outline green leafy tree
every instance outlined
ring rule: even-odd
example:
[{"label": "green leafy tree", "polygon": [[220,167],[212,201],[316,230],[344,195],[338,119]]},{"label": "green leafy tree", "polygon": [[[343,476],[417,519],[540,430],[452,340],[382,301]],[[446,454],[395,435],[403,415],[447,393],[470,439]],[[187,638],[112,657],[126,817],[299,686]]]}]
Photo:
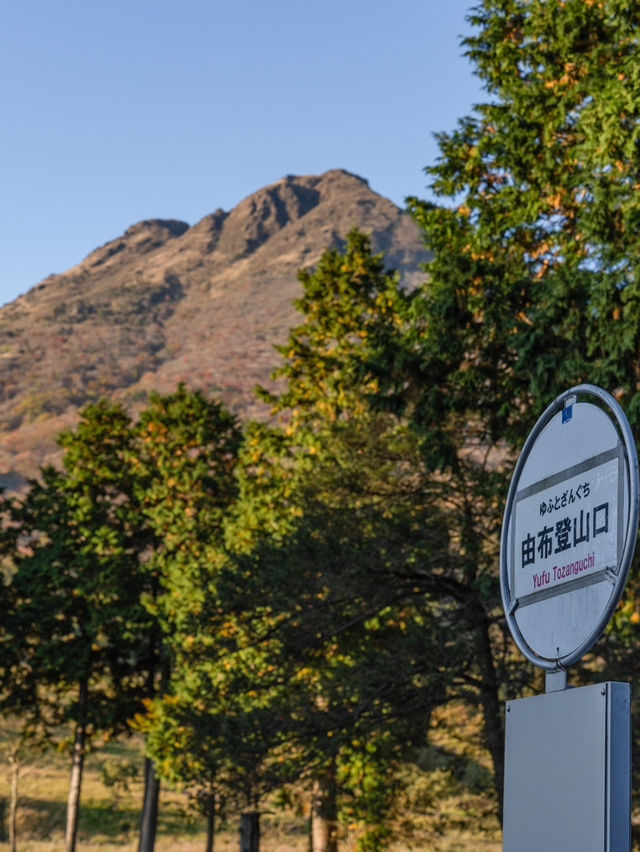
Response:
[{"label": "green leafy tree", "polygon": [[[273,692],[266,694],[260,684],[260,655],[254,652],[215,657],[210,643],[205,653],[190,653],[192,660],[171,677],[170,692],[148,704],[146,715],[139,718],[138,723],[146,738],[148,752],[153,758],[161,777],[172,786],[188,791],[197,808],[206,816],[207,834],[205,850],[213,850],[216,815],[226,816],[230,811],[257,811],[263,793],[273,788],[279,775],[276,761],[270,759],[269,749],[273,741],[274,714],[272,710]],[[285,690],[280,688],[282,705]]]},{"label": "green leafy tree", "polygon": [[[414,582],[409,591],[379,550],[383,537],[357,533],[364,516],[351,513],[312,513],[309,508],[296,531],[277,544],[264,543],[239,562],[250,579],[252,592],[262,601],[263,611],[248,606],[239,588],[234,612],[244,631],[259,646],[264,665],[257,674],[254,696],[263,699],[285,684],[284,705],[272,698],[276,725],[271,734],[273,752],[283,760],[281,784],[294,777],[305,782],[311,793],[315,848],[334,848],[338,821],[343,805],[353,811],[355,799],[362,804],[377,761],[380,775],[388,774],[390,755],[399,760],[404,748],[424,738],[431,708],[443,700],[452,679],[445,661],[462,653],[453,605],[448,610],[421,599]],[[367,753],[367,776],[348,768],[360,762],[364,748],[391,735],[392,741],[385,750],[374,748]],[[381,825],[366,824],[381,839],[390,808],[379,807]],[[396,529],[397,539],[389,536],[384,543],[391,547],[404,545]]]},{"label": "green leafy tree", "polygon": [[467,40],[468,53],[490,97],[452,133],[439,135],[441,158],[428,171],[437,196],[461,199],[455,207],[439,207],[414,201],[412,205],[434,258],[428,265],[430,280],[420,299],[420,342],[416,336],[415,349],[429,389],[421,395],[428,421],[433,397],[444,414],[471,411],[481,441],[505,439],[519,443],[538,411],[559,391],[580,380],[590,380],[608,389],[619,389],[633,423],[637,425],[638,280],[637,267],[639,161],[637,135],[640,104],[636,52],[640,19],[634,5],[627,2],[580,2],[572,0],[494,2],[486,0],[469,16],[478,32]]},{"label": "green leafy tree", "polygon": [[465,46],[487,93],[486,101],[459,122],[456,131],[439,135],[440,159],[428,171],[439,205],[413,200],[411,205],[433,259],[427,266],[428,280],[412,299],[410,320],[391,341],[382,340],[371,362],[387,407],[404,414],[423,441],[425,464],[447,485],[456,508],[449,523],[464,584],[472,595],[479,632],[475,646],[488,738],[499,783],[502,754],[498,684],[521,691],[532,677],[529,667],[520,665],[496,619],[498,534],[508,479],[517,452],[539,414],[558,393],[585,380],[614,391],[637,428],[640,408],[638,390],[638,255],[640,86],[637,64],[640,14],[635,4],[616,0],[484,0],[469,15],[475,29]]},{"label": "green leafy tree", "polygon": [[[247,567],[234,575],[251,577],[251,597],[262,602],[259,609],[247,604],[246,623],[257,635],[277,636],[274,670],[288,679],[291,713],[287,740],[296,744],[295,758],[313,780],[318,823],[337,817],[335,778],[345,777],[340,761],[348,760],[354,735],[378,739],[392,722],[398,743],[424,737],[430,708],[462,691],[476,695],[483,682],[470,664],[464,642],[475,641],[479,606],[460,571],[455,532],[447,522],[452,510],[448,484],[430,474],[423,457],[429,449],[393,411],[379,410],[380,385],[372,363],[395,346],[400,330],[411,320],[412,295],[405,293],[397,276],[385,272],[382,258],[373,254],[367,236],[353,231],[344,251],[326,251],[314,273],[300,273],[303,295],[297,304],[304,318],[281,350],[283,365],[275,376],[283,380],[281,393],[267,395],[282,425],[253,427],[249,432],[241,470],[241,496],[226,540]],[[323,849],[335,849],[335,829],[319,825]],[[239,591],[236,612],[242,613]]]},{"label": "green leafy tree", "polygon": [[45,742],[57,736],[60,725],[72,727],[72,768],[67,809],[66,850],[75,850],[84,758],[90,741],[98,733],[109,735],[122,731],[141,697],[137,665],[137,645],[147,617],[140,603],[140,586],[130,560],[135,546],[129,506],[121,497],[126,491],[124,461],[130,439],[129,421],[121,407],[102,404],[85,409],[76,432],[64,434],[59,441],[66,451],[62,473],[48,467],[42,471],[41,480],[32,482],[24,499],[8,501],[3,544],[12,559],[11,578],[6,590],[7,605],[2,617],[3,678],[2,707],[22,715],[25,731]]},{"label": "green leafy tree", "polygon": [[[128,727],[130,719],[142,709],[142,701],[168,689],[172,666],[198,624],[210,574],[205,548],[220,528],[225,507],[234,494],[233,471],[240,435],[233,418],[217,403],[182,387],[166,397],[154,395],[135,428],[121,406],[102,403],[85,409],[77,429],[60,437],[65,452],[63,472],[45,469],[40,482],[33,482],[23,501],[5,501],[6,521],[2,551],[10,557],[7,611],[3,617],[4,709],[24,712],[25,724],[44,738],[50,737],[60,724],[69,723],[74,727],[73,765],[67,820],[67,849],[74,849],[84,757],[89,741],[98,731],[110,735]],[[159,785],[151,760],[146,760],[140,848],[154,848]]]},{"label": "green leafy tree", "polygon": [[[153,394],[136,427],[131,461],[137,499],[151,538],[147,557],[140,568],[147,580],[143,602],[156,623],[156,631],[149,634],[148,702],[164,694],[180,694],[186,655],[191,657],[196,638],[202,636],[201,626],[211,602],[209,591],[216,579],[210,559],[212,546],[220,537],[224,517],[236,494],[234,469],[242,435],[234,417],[219,403],[181,385],[175,393],[164,396]],[[147,758],[145,792],[139,850],[146,852],[153,849],[157,819],[159,778],[152,760]],[[165,758],[157,762],[166,778],[173,781],[183,773],[185,782],[193,781],[198,769],[207,799],[211,803],[213,778],[208,764],[194,754],[192,762]],[[177,713],[179,704],[168,698],[163,710],[155,709],[147,723],[141,723],[151,740],[157,741],[160,735],[153,725],[164,725],[172,709]],[[193,733],[193,743],[206,733],[203,729]]]}]

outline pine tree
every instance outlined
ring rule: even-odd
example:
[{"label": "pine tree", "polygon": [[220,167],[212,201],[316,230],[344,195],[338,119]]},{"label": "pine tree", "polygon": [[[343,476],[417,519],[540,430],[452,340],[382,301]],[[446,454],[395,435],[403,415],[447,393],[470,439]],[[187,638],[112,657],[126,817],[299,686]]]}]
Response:
[{"label": "pine tree", "polygon": [[425,416],[432,421],[432,400],[443,414],[473,412],[472,424],[482,442],[503,439],[519,444],[535,417],[558,392],[580,381],[590,381],[613,391],[625,402],[631,422],[637,426],[638,266],[640,160],[638,154],[640,91],[637,63],[640,14],[635,4],[618,0],[594,3],[577,0],[485,1],[469,16],[477,31],[465,44],[489,98],[452,133],[439,135],[441,158],[428,172],[435,195],[458,202],[451,207],[412,202],[433,258],[428,267],[430,282],[420,299],[421,337],[413,340],[423,376]]},{"label": "pine tree", "polygon": [[459,511],[450,518],[465,586],[471,591],[479,632],[475,648],[481,679],[480,693],[497,777],[502,758],[498,685],[514,677],[519,691],[530,676],[527,667],[505,665],[512,656],[504,631],[497,629],[497,544],[508,479],[519,449],[538,416],[559,392],[586,380],[612,391],[625,407],[633,425],[639,426],[638,363],[638,256],[640,79],[637,66],[640,14],[636,4],[621,0],[484,0],[469,14],[475,30],[465,46],[487,93],[486,101],[459,122],[455,132],[439,134],[440,158],[427,172],[438,204],[410,201],[432,257],[427,267],[428,279],[412,300],[413,317],[391,344],[382,344],[372,360],[387,405],[406,416],[425,447],[425,463],[448,486]]},{"label": "pine tree", "polygon": [[[392,411],[378,410],[379,387],[373,363],[382,349],[390,351],[399,332],[411,316],[413,296],[404,292],[397,276],[385,272],[382,257],[373,254],[367,236],[353,231],[344,251],[326,251],[315,272],[300,273],[303,295],[297,304],[304,318],[281,350],[284,362],[275,376],[283,380],[281,393],[267,395],[281,424],[250,428],[241,469],[241,496],[226,536],[243,568],[235,576],[250,578],[252,599],[262,602],[258,612],[249,602],[243,614],[238,590],[236,610],[246,629],[273,639],[273,669],[289,683],[286,739],[291,746],[291,755],[314,786],[319,823],[336,820],[336,778],[346,778],[343,763],[352,761],[354,741],[381,742],[391,728],[396,748],[424,737],[431,708],[468,689],[468,678],[473,681],[462,639],[474,638],[473,598],[461,577],[448,525],[447,488],[425,468],[422,443]],[[321,831],[323,852],[335,848],[335,828],[325,824]],[[388,760],[389,749],[372,749],[372,754]]]},{"label": "pine tree", "polygon": [[[173,748],[164,750],[166,725],[184,730],[187,723],[177,721],[183,708],[181,701],[195,681],[187,666],[191,665],[199,640],[209,641],[202,626],[215,602],[215,550],[221,540],[223,519],[236,495],[234,469],[242,435],[234,418],[221,404],[181,385],[175,393],[164,396],[153,394],[136,427],[130,460],[135,482],[135,493],[150,536],[150,548],[140,569],[147,580],[143,600],[157,627],[149,636],[149,660],[147,694],[148,717],[139,717],[138,725],[148,735],[150,756],[146,762],[144,800],[139,849],[144,852],[154,849],[160,775],[175,783],[179,777],[185,784],[197,782],[211,803],[215,794],[215,771],[206,754],[215,754],[215,743],[208,740],[213,730],[204,717],[194,730],[200,698],[186,710],[192,723],[188,735],[193,753],[187,756],[181,743],[178,754]],[[160,751],[154,746],[159,742],[164,744]],[[209,812],[211,832],[213,811]]]},{"label": "pine tree", "polygon": [[99,404],[85,409],[76,431],[62,435],[60,443],[66,449],[63,472],[45,468],[39,481],[33,481],[24,499],[8,501],[3,547],[12,564],[0,639],[3,651],[2,708],[21,714],[26,732],[44,742],[54,739],[61,724],[72,728],[72,764],[68,803],[65,847],[68,852],[75,850],[84,758],[90,740],[98,734],[114,735],[126,729],[127,721],[141,699],[136,650],[147,620],[140,602],[140,586],[138,582],[136,529],[125,494],[130,493],[124,460],[131,436],[128,417],[118,405]]}]

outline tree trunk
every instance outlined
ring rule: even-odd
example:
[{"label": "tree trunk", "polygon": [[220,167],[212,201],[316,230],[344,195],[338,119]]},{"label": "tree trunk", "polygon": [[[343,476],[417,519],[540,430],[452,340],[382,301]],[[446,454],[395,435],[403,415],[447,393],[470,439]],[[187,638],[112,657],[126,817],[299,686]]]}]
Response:
[{"label": "tree trunk", "polygon": [[[153,762],[145,757],[143,806],[141,816],[138,852],[153,852],[156,838],[160,784]],[[169,668],[166,662],[162,663],[159,659],[163,641],[152,630],[149,636],[149,650],[147,680],[147,694],[150,700],[156,695],[156,675],[158,664],[160,664],[160,691],[165,693],[169,679]],[[154,601],[157,596],[157,580],[154,580],[152,592]]]},{"label": "tree trunk", "polygon": [[4,798],[0,798],[0,842],[4,843],[8,842],[6,827],[6,806],[7,802]]},{"label": "tree trunk", "polygon": [[481,703],[482,701],[485,735],[486,742],[492,759],[496,789],[498,797],[498,815],[501,826],[503,819],[504,757],[504,737],[503,708],[498,695],[498,680],[496,672],[489,634],[489,628],[485,617],[480,627],[480,661],[482,673]]},{"label": "tree trunk", "polygon": [[241,828],[240,833],[241,837],[240,852],[259,852],[260,836],[259,818],[260,816],[259,812],[253,811],[243,813],[241,817]]},{"label": "tree trunk", "polygon": [[155,843],[157,823],[160,784],[152,760],[145,758],[145,780],[143,806],[141,821],[138,852],[153,852]]},{"label": "tree trunk", "polygon": [[337,852],[337,807],[336,796],[335,763],[333,762],[315,779],[313,788],[311,812],[311,844],[312,852]]},{"label": "tree trunk", "polygon": [[75,852],[77,839],[78,817],[86,744],[86,711],[88,699],[88,683],[85,679],[80,685],[79,696],[79,721],[76,726],[74,740],[70,783],[67,806],[65,840],[65,852]]},{"label": "tree trunk", "polygon": [[19,794],[19,779],[21,767],[17,749],[9,755],[9,762],[11,766],[11,791],[10,804],[9,827],[9,836],[10,852],[16,852],[17,848],[17,818]]},{"label": "tree trunk", "polygon": [[206,812],[206,820],[207,832],[205,852],[214,852],[215,824],[215,792],[211,790],[207,793],[205,802]]}]

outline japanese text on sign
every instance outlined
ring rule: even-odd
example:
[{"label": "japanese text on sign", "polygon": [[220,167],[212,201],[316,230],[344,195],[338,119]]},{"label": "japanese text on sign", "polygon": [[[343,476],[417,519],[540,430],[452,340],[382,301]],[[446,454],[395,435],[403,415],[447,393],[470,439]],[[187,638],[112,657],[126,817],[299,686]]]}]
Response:
[{"label": "japanese text on sign", "polygon": [[607,533],[609,529],[609,501],[594,507],[591,511],[580,510],[578,515],[565,517],[549,526],[546,525],[533,536],[529,531],[521,544],[522,567],[535,564],[536,556],[541,559],[546,559],[553,554],[562,553]]},{"label": "japanese text on sign", "polygon": [[514,589],[517,597],[562,584],[617,564],[618,459],[611,459],[586,473],[570,476],[550,489],[541,483],[539,491],[534,485],[526,490],[516,505],[514,551]]},{"label": "japanese text on sign", "polygon": [[546,514],[563,509],[577,502],[590,496],[590,483],[587,481],[579,484],[575,490],[573,488],[567,489],[560,493],[553,495],[547,500],[543,500],[540,504],[540,515],[543,516]]}]

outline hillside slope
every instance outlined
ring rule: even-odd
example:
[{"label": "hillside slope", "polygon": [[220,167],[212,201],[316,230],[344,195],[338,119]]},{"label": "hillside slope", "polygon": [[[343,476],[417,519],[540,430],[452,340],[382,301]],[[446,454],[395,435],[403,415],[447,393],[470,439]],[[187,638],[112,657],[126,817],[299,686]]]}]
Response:
[{"label": "hillside slope", "polygon": [[300,294],[296,270],[314,265],[328,245],[339,245],[354,225],[370,233],[376,250],[385,252],[388,266],[399,270],[409,285],[420,279],[419,266],[426,258],[416,226],[395,204],[373,192],[364,179],[338,169],[319,176],[287,177],[241,201],[231,212],[217,210],[193,226],[174,220],[150,220],[133,225],[122,236],[97,249],[73,269],[49,277],[0,311],[0,485],[13,488],[26,476],[34,475],[41,464],[59,460],[55,437],[60,429],[73,425],[80,406],[103,395],[118,396],[134,409],[151,389],[171,391],[179,381],[218,395],[240,416],[265,416],[252,392],[257,383],[266,383],[278,357],[273,347],[286,339],[287,330],[299,320],[291,301]]}]

